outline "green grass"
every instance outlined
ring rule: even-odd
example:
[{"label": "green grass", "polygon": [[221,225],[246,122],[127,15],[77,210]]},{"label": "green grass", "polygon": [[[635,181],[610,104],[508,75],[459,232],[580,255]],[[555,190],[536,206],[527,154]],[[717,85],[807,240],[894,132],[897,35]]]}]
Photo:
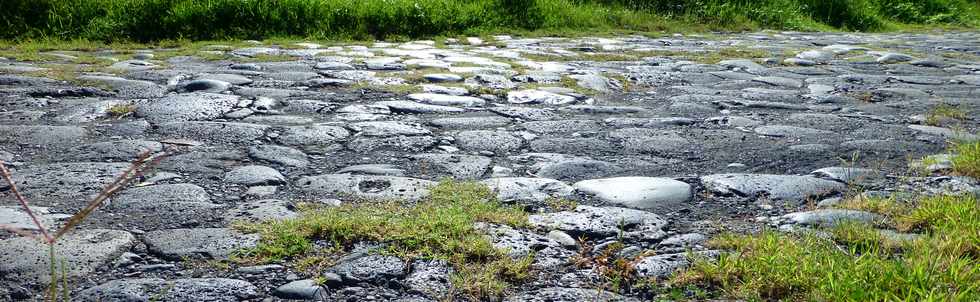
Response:
[{"label": "green grass", "polygon": [[701,30],[709,29],[740,30],[765,28],[803,30],[820,30],[835,29],[873,31],[928,27],[977,27],[980,4],[973,0],[592,0],[485,0],[475,1],[453,0],[182,0],[4,0],[0,5],[0,39],[50,38],[67,40],[82,39],[105,41],[136,41],[234,39],[261,39],[273,37],[306,37],[324,39],[381,39],[398,40],[430,36],[481,35],[504,32],[518,33],[541,32],[552,34],[592,34],[609,31],[643,32]]},{"label": "green grass", "polygon": [[512,283],[528,278],[532,257],[513,259],[503,251],[495,248],[485,236],[474,228],[475,222],[487,222],[519,227],[527,226],[527,214],[521,210],[504,206],[495,200],[495,194],[481,184],[444,181],[432,188],[430,197],[415,204],[406,204],[395,201],[369,201],[322,208],[304,208],[299,218],[265,223],[240,225],[244,230],[259,232],[262,238],[257,247],[246,252],[245,257],[264,262],[295,259],[304,267],[322,268],[322,255],[316,255],[314,242],[328,243],[340,250],[362,241],[382,243],[385,247],[380,252],[411,259],[439,259],[448,261],[456,269],[452,278],[454,287],[474,299],[497,297]]},{"label": "green grass", "polygon": [[952,147],[953,159],[952,157],[953,172],[962,175],[969,176],[975,178],[980,178],[980,141],[974,141],[970,142],[962,142],[954,143]]},{"label": "green grass", "polygon": [[933,108],[926,117],[926,124],[934,126],[938,126],[947,121],[963,121],[968,119],[968,114],[962,109],[958,107],[946,104],[942,104]]},{"label": "green grass", "polygon": [[674,286],[698,285],[716,289],[721,296],[749,300],[822,301],[977,301],[980,297],[980,224],[980,201],[974,195],[926,197],[907,205],[878,201],[873,205],[864,205],[867,210],[879,210],[890,219],[892,227],[899,231],[922,233],[919,238],[912,240],[898,240],[884,235],[871,226],[851,223],[841,225],[829,230],[830,238],[810,232],[795,235],[768,231],[755,235],[725,234],[710,241],[713,247],[729,250],[716,261],[699,261],[689,270],[673,278]]}]

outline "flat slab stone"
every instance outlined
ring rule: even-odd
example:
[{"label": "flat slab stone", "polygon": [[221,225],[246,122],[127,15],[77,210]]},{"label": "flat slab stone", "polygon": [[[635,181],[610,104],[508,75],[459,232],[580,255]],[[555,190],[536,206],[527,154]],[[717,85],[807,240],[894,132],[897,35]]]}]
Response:
[{"label": "flat slab stone", "polygon": [[507,94],[507,98],[508,102],[516,104],[535,104],[558,105],[570,104],[576,101],[575,97],[548,92],[540,90],[521,90],[519,91],[512,91]]},{"label": "flat slab stone", "polygon": [[243,280],[220,278],[195,278],[168,280],[156,278],[139,278],[137,279],[122,279],[110,281],[82,291],[74,298],[84,302],[131,301],[149,301],[172,302],[192,301],[211,302],[234,302],[257,298],[259,296],[257,287],[248,282]]},{"label": "flat slab stone", "polygon": [[372,199],[400,199],[415,201],[427,197],[431,186],[436,184],[431,181],[413,178],[386,176],[372,176],[341,174],[326,174],[324,175],[303,177],[295,182],[296,187],[302,192],[319,196],[326,195],[330,196]]},{"label": "flat slab stone", "polygon": [[461,131],[455,135],[456,142],[462,149],[478,151],[488,151],[500,153],[515,151],[521,148],[525,144],[523,139],[506,131],[472,130],[474,131]]},{"label": "flat slab stone", "polygon": [[448,154],[431,154],[422,154],[411,156],[415,159],[430,169],[434,169],[434,172],[445,172],[457,179],[480,179],[489,171],[493,159],[483,156]]},{"label": "flat slab stone", "polygon": [[565,198],[571,196],[573,191],[572,187],[558,180],[543,178],[504,177],[502,178],[492,178],[481,181],[497,194],[498,199],[505,202],[522,201],[526,201],[541,202],[551,198]]},{"label": "flat slab stone", "polygon": [[821,210],[807,211],[787,214],[781,217],[788,222],[801,225],[831,227],[843,222],[855,222],[870,223],[883,219],[883,217],[873,213],[863,211],[840,209],[819,209]]},{"label": "flat slab stone", "polygon": [[[131,248],[136,243],[136,238],[128,232],[116,230],[91,229],[72,231],[60,239],[55,247],[57,261],[65,261],[65,268],[67,276],[71,278],[88,276]],[[50,261],[48,247],[35,239],[23,237],[0,240],[0,274],[11,280],[46,283],[50,282]]]},{"label": "flat slab stone", "polygon": [[74,126],[45,126],[39,125],[35,126],[7,125],[3,125],[0,129],[0,145],[7,144],[17,144],[38,145],[42,147],[54,147],[78,144],[78,142],[86,136],[88,132],[85,128]]},{"label": "flat slab stone", "polygon": [[644,211],[632,209],[613,207],[598,207],[579,205],[572,211],[565,211],[530,215],[528,221],[533,226],[548,230],[561,230],[573,236],[604,237],[614,236],[621,233],[648,239],[657,239],[667,236],[661,229],[667,225],[667,221],[659,215]]},{"label": "flat slab stone", "polygon": [[408,94],[408,98],[422,103],[446,106],[466,106],[464,107],[482,106],[486,104],[485,100],[476,97],[429,93]]},{"label": "flat slab stone", "polygon": [[[14,181],[22,194],[34,205],[43,206],[65,202],[80,206],[86,202],[125,171],[131,165],[127,163],[107,163],[81,162],[79,163],[61,163],[30,166],[12,171]],[[9,200],[13,202],[13,197],[9,192],[9,185],[4,181],[0,181],[0,200]]]},{"label": "flat slab stone", "polygon": [[184,258],[226,259],[233,253],[245,248],[255,247],[259,239],[259,234],[242,234],[227,228],[198,228],[194,229],[172,229],[147,232],[143,237],[143,241],[150,252],[166,259],[173,260],[180,260]]},{"label": "flat slab stone", "polygon": [[329,125],[313,125],[311,126],[296,126],[286,127],[277,139],[282,144],[293,146],[316,145],[329,145],[344,140],[350,136],[350,132],[342,127]]},{"label": "flat slab stone", "polygon": [[586,180],[575,183],[573,187],[579,192],[591,195],[602,201],[631,208],[645,209],[672,210],[684,205],[692,199],[692,190],[689,184],[669,178],[649,177],[618,177],[613,178]]},{"label": "flat slab stone", "polygon": [[175,137],[206,141],[210,141],[222,143],[241,143],[252,142],[265,136],[265,132],[270,127],[267,125],[262,125],[246,123],[218,122],[173,122],[159,125],[157,131],[161,134],[171,137]]},{"label": "flat slab stone", "polygon": [[278,171],[270,167],[255,165],[250,165],[236,168],[230,171],[225,174],[224,181],[227,183],[237,184],[249,186],[262,185],[277,185],[286,184],[286,178]]},{"label": "flat slab stone", "polygon": [[366,122],[351,123],[348,127],[358,132],[358,135],[383,137],[405,135],[405,136],[416,135],[427,135],[432,133],[431,131],[417,124],[412,124],[404,122],[394,121],[370,121]]},{"label": "flat slab stone", "polygon": [[767,197],[772,200],[801,201],[809,197],[816,197],[844,191],[848,188],[844,183],[807,176],[760,174],[716,174],[701,177],[702,184],[711,192],[722,194],[731,194],[752,197]]}]

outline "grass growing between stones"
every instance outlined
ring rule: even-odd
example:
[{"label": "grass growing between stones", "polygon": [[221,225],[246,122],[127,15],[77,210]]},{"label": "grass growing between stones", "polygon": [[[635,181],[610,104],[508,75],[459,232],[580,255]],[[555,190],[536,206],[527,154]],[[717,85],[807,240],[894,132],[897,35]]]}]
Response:
[{"label": "grass growing between stones", "polygon": [[[444,181],[431,188],[429,197],[415,204],[392,201],[361,202],[333,207],[303,209],[299,218],[266,223],[241,225],[243,229],[258,232],[262,235],[261,243],[246,253],[260,261],[273,261],[285,259],[301,259],[316,252],[315,242],[326,242],[338,247],[348,247],[358,242],[377,242],[385,246],[380,252],[410,259],[438,259],[447,261],[456,269],[452,278],[455,288],[476,299],[499,296],[510,283],[528,278],[532,258],[512,259],[503,251],[494,247],[488,239],[474,228],[474,223],[483,222],[520,227],[527,225],[527,214],[521,210],[505,206],[495,200],[495,194],[481,184]],[[307,262],[307,266],[318,266]]]},{"label": "grass growing between stones", "polygon": [[880,231],[867,224],[843,223],[824,232],[808,232],[790,234],[768,231],[755,235],[730,234],[717,237],[710,242],[713,247],[728,250],[716,262],[697,261],[691,269],[676,276],[671,281],[678,285],[701,285],[717,289],[723,296],[747,300],[834,301],[977,301],[980,297],[980,224],[980,202],[975,195],[926,197],[906,203],[889,200],[880,200],[853,206],[878,213],[888,218],[889,226],[901,232],[915,232],[921,234],[911,239]]},{"label": "grass growing between stones", "polygon": [[976,178],[980,178],[980,140],[977,141],[953,143],[952,150],[954,154],[951,160],[953,171],[958,174]]}]

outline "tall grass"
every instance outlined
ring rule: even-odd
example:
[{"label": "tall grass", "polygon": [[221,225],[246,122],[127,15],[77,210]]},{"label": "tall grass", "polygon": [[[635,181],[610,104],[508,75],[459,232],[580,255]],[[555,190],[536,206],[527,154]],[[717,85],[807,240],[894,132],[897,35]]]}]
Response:
[{"label": "tall grass", "polygon": [[390,38],[514,31],[557,30],[591,30],[626,29],[644,31],[664,29],[665,24],[705,25],[718,29],[747,29],[751,28],[881,30],[899,27],[903,24],[942,24],[977,26],[980,13],[980,1],[971,0],[324,0],[2,0],[0,4],[0,39],[37,38],[152,41],[170,39],[188,39],[265,38],[277,36],[299,36],[315,38],[344,39]]}]

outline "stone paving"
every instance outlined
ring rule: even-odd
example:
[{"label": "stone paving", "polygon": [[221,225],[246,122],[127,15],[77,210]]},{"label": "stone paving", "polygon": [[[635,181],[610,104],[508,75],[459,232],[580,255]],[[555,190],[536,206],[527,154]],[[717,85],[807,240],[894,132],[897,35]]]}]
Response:
[{"label": "stone paving", "polygon": [[[277,301],[287,299],[365,301],[441,301],[450,291],[450,269],[443,261],[405,261],[356,250],[316,277],[283,265],[214,267],[202,265],[256,244],[258,237],[230,229],[232,221],[296,217],[295,201],[334,205],[366,198],[421,199],[435,182],[444,178],[480,181],[495,190],[501,200],[531,209],[531,231],[487,224],[476,226],[515,258],[534,253],[535,279],[511,289],[505,301],[633,300],[643,296],[597,291],[601,276],[569,263],[584,248],[575,238],[584,238],[595,252],[619,239],[627,245],[620,253],[634,257],[653,251],[638,262],[638,275],[663,278],[690,263],[688,251],[714,256],[702,243],[724,230],[749,231],[765,227],[796,228],[876,218],[869,213],[832,209],[833,204],[857,191],[878,196],[909,193],[980,192],[978,180],[931,173],[949,168],[944,160],[910,173],[918,158],[945,152],[948,140],[977,139],[980,104],[980,33],[903,34],[799,33],[762,32],[733,35],[678,35],[656,38],[629,36],[598,38],[520,38],[504,36],[479,39],[327,46],[311,43],[236,46],[214,45],[179,56],[163,56],[169,50],[49,52],[54,61],[42,64],[0,58],[0,160],[12,168],[18,186],[49,225],[62,223],[144,151],[167,154],[158,168],[122,191],[61,243],[77,301]],[[32,300],[41,295],[48,278],[46,250],[24,238],[0,234],[0,300]],[[0,183],[0,223],[32,229],[5,184]],[[557,213],[547,205],[553,197],[574,200],[579,206]],[[113,62],[95,70],[73,59],[88,55]],[[66,80],[55,73],[69,66],[87,70]]]}]

